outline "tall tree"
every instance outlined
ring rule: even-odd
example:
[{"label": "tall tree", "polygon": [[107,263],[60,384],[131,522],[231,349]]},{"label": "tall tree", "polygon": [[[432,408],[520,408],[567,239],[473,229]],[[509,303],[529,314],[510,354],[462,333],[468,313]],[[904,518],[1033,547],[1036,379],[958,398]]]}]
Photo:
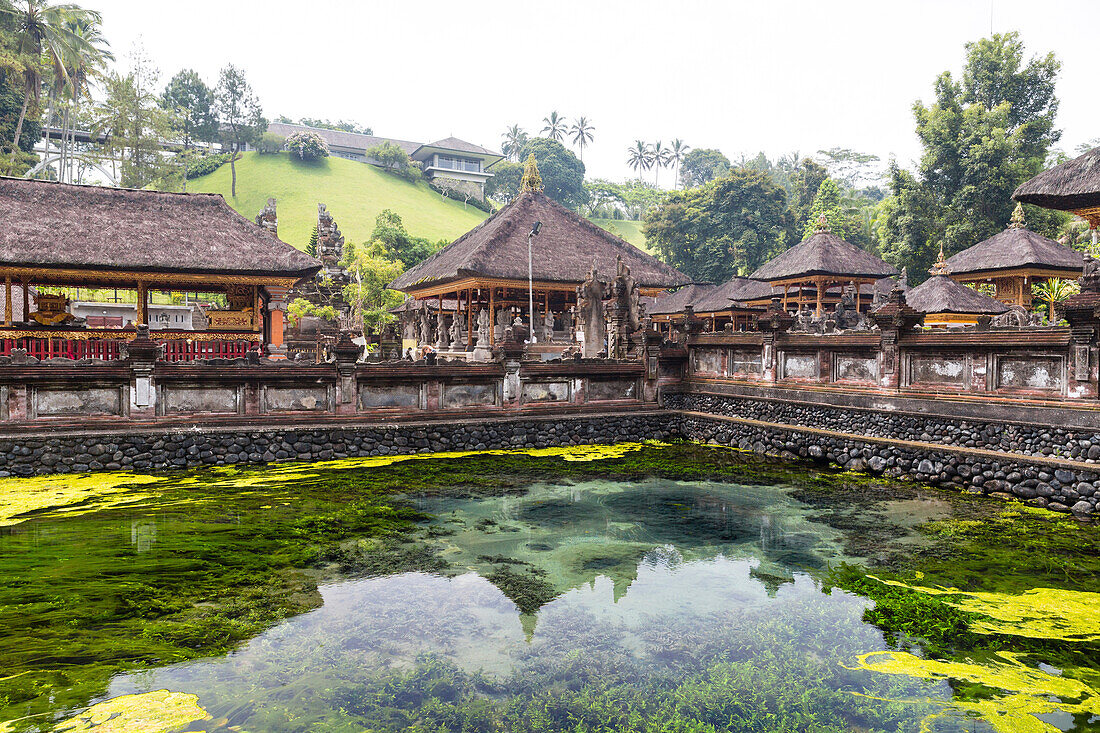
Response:
[{"label": "tall tree", "polygon": [[681,185],[685,188],[700,186],[714,179],[724,175],[731,169],[731,164],[728,158],[718,150],[702,148],[692,150],[685,155],[680,167],[680,177]]},{"label": "tall tree", "polygon": [[534,154],[543,182],[544,190],[547,195],[568,208],[577,209],[588,202],[588,194],[584,187],[585,166],[572,151],[568,150],[561,142],[545,138],[534,138],[528,142],[523,151],[523,157]]},{"label": "tall tree", "polygon": [[516,162],[520,162],[520,155],[529,138],[527,134],[518,124],[513,124],[502,136],[504,141],[502,147],[502,153],[510,160]]},{"label": "tall tree", "polygon": [[206,85],[196,72],[190,69],[185,69],[178,72],[168,83],[161,97],[161,104],[167,109],[175,110],[178,116],[184,149],[190,149],[195,141],[210,142],[215,139],[218,131],[216,118],[213,111],[214,97],[213,91]]},{"label": "tall tree", "polygon": [[555,110],[550,113],[547,117],[543,118],[544,125],[542,132],[550,139],[559,142],[563,141],[567,131],[567,121]]},{"label": "tall tree", "polygon": [[810,237],[818,227],[821,217],[824,216],[831,231],[840,238],[851,241],[858,227],[842,206],[840,189],[836,181],[831,178],[826,178],[819,187],[809,211],[809,215],[802,230],[803,239]]},{"label": "tall tree", "polygon": [[67,172],[71,182],[73,171],[72,158],[75,147],[75,119],[81,103],[91,101],[91,86],[106,73],[106,65],[115,59],[102,33],[99,16],[93,13],[73,12],[65,20],[68,30],[81,39],[81,43],[71,44],[65,58],[65,69],[68,82],[64,89],[67,99],[62,119],[62,164],[60,168],[62,180]]},{"label": "tall tree", "polygon": [[651,167],[655,170],[655,176],[654,185],[659,186],[659,173],[661,168],[668,166],[670,153],[669,149],[665,147],[661,141],[658,141],[649,146],[648,153]]},{"label": "tall tree", "polygon": [[[917,135],[924,149],[915,178],[891,169],[891,193],[878,234],[883,258],[921,278],[933,262],[941,242],[948,257],[1004,229],[1014,208],[1010,195],[1017,185],[1043,169],[1049,152],[1061,134],[1053,127],[1058,106],[1054,85],[1061,65],[1052,54],[1024,61],[1024,46],[1017,33],[1006,33],[966,45],[967,59],[959,82],[948,71],[940,75],[935,84],[935,100],[930,104],[914,103]],[[1062,218],[1054,214],[1032,216],[1040,232],[1056,236]],[[911,211],[905,207],[918,201],[920,205]]]},{"label": "tall tree", "polygon": [[698,281],[723,282],[736,274],[750,272],[787,246],[793,235],[785,192],[760,171],[737,168],[705,185],[669,194],[667,200],[646,215],[644,229],[647,241],[662,259]]},{"label": "tall tree", "polygon": [[582,116],[575,121],[570,130],[573,142],[578,148],[580,152],[580,159],[583,163],[583,153],[586,146],[591,143],[594,138],[594,134],[595,128],[586,117]]},{"label": "tall tree", "polygon": [[881,173],[876,165],[880,160],[877,155],[861,153],[852,149],[839,147],[834,147],[827,150],[818,150],[819,160],[826,168],[833,179],[849,188],[855,189],[881,182]]},{"label": "tall tree", "polygon": [[248,83],[242,70],[230,64],[221,70],[219,81],[214,93],[214,108],[224,142],[230,148],[231,176],[231,196],[236,197],[236,182],[235,159],[242,146],[255,141],[267,129],[267,122],[262,116],[262,110],[259,101]]},{"label": "tall tree", "polygon": [[677,138],[672,141],[670,145],[668,158],[670,163],[674,166],[674,188],[678,186],[680,167],[685,157],[690,149],[690,146],[686,145],[681,139]]},{"label": "tall tree", "polygon": [[649,156],[649,149],[646,143],[641,140],[635,140],[634,144],[628,149],[628,164],[635,172],[641,181],[643,171],[648,170],[651,164],[651,160]]}]

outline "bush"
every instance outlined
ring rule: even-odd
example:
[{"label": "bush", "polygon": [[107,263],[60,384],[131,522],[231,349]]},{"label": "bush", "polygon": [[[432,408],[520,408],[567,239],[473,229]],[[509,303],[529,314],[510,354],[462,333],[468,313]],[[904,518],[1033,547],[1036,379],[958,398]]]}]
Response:
[{"label": "bush", "polygon": [[319,134],[311,131],[301,131],[293,134],[286,138],[285,146],[288,151],[302,160],[310,161],[328,157],[329,153],[327,144]]},{"label": "bush", "polygon": [[207,155],[199,156],[187,161],[185,168],[185,177],[190,180],[207,175],[215,171],[230,160],[231,153],[223,153],[225,154]]},{"label": "bush", "polygon": [[264,132],[260,140],[257,144],[257,151],[261,154],[277,154],[283,150],[287,141],[286,137],[270,132]]},{"label": "bush", "polygon": [[467,200],[466,196],[458,191],[429,182],[428,186],[445,197],[474,207],[488,213],[493,213],[494,209],[492,205],[488,202],[471,197]]}]

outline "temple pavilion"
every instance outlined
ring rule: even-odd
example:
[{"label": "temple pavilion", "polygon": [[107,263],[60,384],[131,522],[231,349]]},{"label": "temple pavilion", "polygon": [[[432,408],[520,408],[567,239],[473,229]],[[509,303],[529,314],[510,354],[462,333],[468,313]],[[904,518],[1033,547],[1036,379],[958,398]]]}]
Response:
[{"label": "temple pavilion", "polygon": [[[318,271],[322,263],[279,240],[270,231],[240,216],[217,194],[185,194],[112,188],[0,177],[0,274],[4,289],[3,323],[0,327],[0,355],[22,347],[33,356],[116,359],[119,343],[134,337],[138,325],[148,324],[150,294],[201,293],[217,305],[206,310],[202,330],[155,329],[154,338],[164,343],[168,360],[183,360],[207,356],[243,356],[250,350],[278,355],[282,349],[286,291]],[[68,293],[76,288],[127,295],[135,302],[134,321],[119,328],[93,328],[70,312]],[[17,309],[12,298],[21,296],[24,302]]]},{"label": "temple pavilion", "polygon": [[1029,230],[1025,226],[1022,206],[1017,204],[1009,226],[1003,231],[947,259],[944,264],[950,278],[961,283],[989,283],[993,285],[995,298],[1004,303],[1030,309],[1032,304],[1031,285],[1047,279],[1075,279],[1081,275],[1084,262],[1080,252]]},{"label": "temple pavilion", "polygon": [[[749,276],[752,279],[766,282],[773,287],[782,288],[782,302],[785,309],[793,302],[797,310],[808,304],[807,293],[812,293],[817,314],[821,316],[829,289],[851,286],[855,289],[856,307],[862,311],[864,289],[860,285],[872,285],[878,280],[899,274],[896,268],[871,254],[833,234],[823,216],[813,234],[770,261]],[[793,287],[795,291],[794,301],[790,293]]]},{"label": "temple pavilion", "polygon": [[981,316],[996,316],[1008,311],[1009,307],[1000,301],[958,282],[943,274],[934,274],[928,280],[908,290],[906,294],[906,303],[915,310],[925,314],[924,325],[929,326],[938,326],[976,324]]},{"label": "temple pavilion", "polygon": [[615,276],[618,259],[628,266],[642,296],[651,296],[689,283],[689,277],[552,200],[544,192],[533,157],[528,160],[521,193],[488,219],[393,281],[389,286],[421,301],[435,299],[438,311],[445,313],[448,300],[456,303],[451,318],[461,319],[466,349],[474,345],[479,309],[489,310],[491,344],[499,334],[501,314],[518,315],[527,324],[529,307],[529,243],[531,248],[530,271],[535,308],[535,327],[552,320],[557,331],[569,331],[568,316],[576,304],[576,290],[593,270],[605,280]]},{"label": "temple pavilion", "polygon": [[1092,245],[1097,246],[1100,227],[1100,146],[1072,160],[1049,169],[1020,185],[1013,194],[1013,198],[1019,202],[1056,210],[1066,211],[1078,215],[1088,222],[1092,231]]}]

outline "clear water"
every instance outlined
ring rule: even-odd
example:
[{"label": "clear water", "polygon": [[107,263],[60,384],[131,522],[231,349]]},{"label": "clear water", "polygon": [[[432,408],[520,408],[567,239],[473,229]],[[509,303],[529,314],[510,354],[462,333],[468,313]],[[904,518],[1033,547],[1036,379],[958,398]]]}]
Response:
[{"label": "clear water", "polygon": [[[602,477],[598,460],[570,476],[555,476],[556,459],[542,459],[544,477],[512,481],[508,495],[472,497],[444,490],[409,495],[408,503],[427,516],[409,541],[436,558],[431,570],[360,574],[328,558],[277,572],[305,572],[316,581],[319,599],[218,655],[103,665],[124,643],[106,643],[121,611],[113,601],[61,643],[83,644],[88,653],[50,662],[55,674],[42,676],[29,649],[60,637],[28,622],[2,649],[10,673],[36,679],[41,695],[6,681],[13,703],[5,710],[15,730],[45,730],[89,703],[164,689],[194,694],[207,716],[177,729],[263,731],[461,730],[816,731],[1017,730],[958,701],[1004,698],[1006,691],[966,689],[965,681],[876,672],[859,666],[860,654],[899,649],[899,639],[864,619],[874,601],[829,585],[833,568],[879,562],[883,550],[935,557],[938,539],[918,528],[957,517],[956,498],[909,489],[872,503],[840,500],[826,507],[798,499],[797,474],[769,475],[746,469],[743,482],[728,465],[725,479],[687,479],[664,475],[627,479]],[[126,565],[140,565],[142,576],[211,572],[195,554],[196,536],[205,553],[242,552],[269,512],[293,521],[306,501],[282,484],[227,493],[232,476],[199,486],[221,485],[216,499],[190,488],[187,502],[171,489],[133,505],[103,507],[74,517],[44,515],[14,525],[0,540],[0,559],[10,572],[6,600],[24,593],[32,616],[53,565],[81,564],[105,586],[141,582]],[[1033,710],[1034,730],[1094,730],[1100,718],[1067,705],[1067,711]],[[69,679],[86,697],[57,695],[67,683],[62,671],[100,672],[95,681]],[[380,540],[340,539],[352,554],[374,552]],[[1079,662],[1095,649],[1089,644],[1061,650]],[[1024,663],[1035,669],[1055,652],[1041,650]],[[56,613],[42,615],[39,624],[75,623]],[[69,593],[80,578],[62,577],[58,592]],[[886,526],[890,541],[861,542]],[[219,567],[215,585],[240,577]],[[919,642],[901,640],[901,647],[923,656]],[[320,472],[306,498],[329,478]],[[1078,678],[1095,681],[1097,674],[1086,669]],[[77,593],[72,602],[96,604]]]}]

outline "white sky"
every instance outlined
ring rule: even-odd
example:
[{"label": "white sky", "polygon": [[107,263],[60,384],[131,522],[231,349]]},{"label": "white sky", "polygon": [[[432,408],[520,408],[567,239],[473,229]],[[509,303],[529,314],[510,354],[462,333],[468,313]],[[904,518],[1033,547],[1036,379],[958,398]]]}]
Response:
[{"label": "white sky", "polygon": [[[910,108],[915,99],[931,100],[933,79],[944,69],[960,70],[966,43],[995,31],[1019,30],[1030,54],[1054,52],[1064,64],[1058,87],[1063,150],[1100,136],[1098,0],[854,0],[834,1],[768,0],[742,1],[560,0],[534,3],[521,0],[249,1],[82,0],[83,5],[103,11],[105,34],[121,59],[139,39],[162,72],[162,83],[181,68],[192,67],[212,86],[220,67],[231,61],[244,69],[270,118],[280,115],[356,120],[384,136],[426,141],[453,135],[499,151],[503,130],[514,122],[537,135],[543,116],[556,109],[570,120],[584,114],[596,125],[595,139],[584,155],[589,177],[627,178],[626,149],[634,139],[668,141],[677,136],[693,147],[717,147],[732,159],[762,150],[771,157],[796,150],[804,155],[839,145],[912,164],[920,153]],[[671,184],[671,171],[664,171],[661,183]]]}]

